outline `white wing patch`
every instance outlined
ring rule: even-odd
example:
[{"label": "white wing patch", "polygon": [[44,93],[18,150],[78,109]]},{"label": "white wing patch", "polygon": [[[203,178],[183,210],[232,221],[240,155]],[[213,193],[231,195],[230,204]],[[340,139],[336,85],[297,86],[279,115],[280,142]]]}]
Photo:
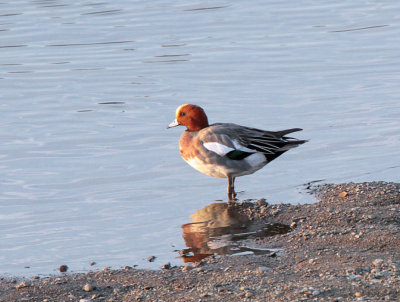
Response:
[{"label": "white wing patch", "polygon": [[210,151],[214,152],[221,156],[223,156],[232,151],[235,150],[235,149],[222,144],[217,142],[208,142],[203,144],[205,148],[209,150]]}]

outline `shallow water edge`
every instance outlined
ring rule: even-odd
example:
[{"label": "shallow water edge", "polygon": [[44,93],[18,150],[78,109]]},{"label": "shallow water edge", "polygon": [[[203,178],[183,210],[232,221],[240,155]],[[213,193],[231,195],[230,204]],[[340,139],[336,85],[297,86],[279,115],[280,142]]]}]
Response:
[{"label": "shallow water edge", "polygon": [[368,182],[317,186],[314,191],[318,194],[318,202],[314,204],[293,205],[289,204],[269,205],[245,202],[236,205],[251,221],[278,222],[288,224],[293,228],[293,232],[254,240],[256,245],[283,250],[281,252],[264,255],[221,256],[208,258],[195,264],[166,268],[159,271],[139,270],[130,267],[120,270],[105,269],[84,274],[62,274],[48,278],[30,279],[9,279],[3,278],[0,282],[0,301],[29,300],[78,299],[132,301],[162,300],[167,301],[187,301],[203,299],[216,300],[242,301],[246,299],[266,299],[270,301],[294,300],[305,298],[318,300],[353,301],[357,299],[394,301],[400,295],[400,233],[398,232],[400,223],[400,183]]}]

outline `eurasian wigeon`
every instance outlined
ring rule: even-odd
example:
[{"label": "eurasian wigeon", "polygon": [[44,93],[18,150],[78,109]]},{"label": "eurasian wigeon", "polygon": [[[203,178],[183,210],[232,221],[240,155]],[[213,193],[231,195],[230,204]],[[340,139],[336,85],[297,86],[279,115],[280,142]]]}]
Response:
[{"label": "eurasian wigeon", "polygon": [[196,105],[188,104],[183,104],[176,109],[176,119],[166,127],[169,128],[181,125],[187,127],[180,139],[179,147],[182,158],[191,166],[201,172],[210,176],[228,179],[228,196],[229,200],[234,200],[236,196],[234,189],[234,182],[236,177],[251,174],[258,170],[288,150],[306,142],[306,140],[300,140],[286,136],[287,134],[303,130],[299,128],[295,128],[279,131],[267,131],[238,125],[231,123],[217,123],[209,125],[207,116],[202,108]]}]

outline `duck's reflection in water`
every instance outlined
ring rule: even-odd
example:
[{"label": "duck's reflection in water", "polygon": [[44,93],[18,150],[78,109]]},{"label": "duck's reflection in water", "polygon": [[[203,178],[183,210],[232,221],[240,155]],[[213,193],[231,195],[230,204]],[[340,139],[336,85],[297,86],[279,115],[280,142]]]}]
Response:
[{"label": "duck's reflection in water", "polygon": [[182,225],[183,233],[183,237],[188,248],[180,251],[181,256],[184,262],[196,262],[213,255],[229,255],[246,252],[251,252],[255,254],[266,254],[271,252],[270,250],[261,248],[253,248],[245,245],[245,239],[253,239],[282,234],[289,232],[292,229],[287,225],[277,223],[273,224],[267,224],[264,222],[251,221],[246,215],[240,212],[239,207],[223,203],[214,203],[195,212],[191,217],[193,222]]}]

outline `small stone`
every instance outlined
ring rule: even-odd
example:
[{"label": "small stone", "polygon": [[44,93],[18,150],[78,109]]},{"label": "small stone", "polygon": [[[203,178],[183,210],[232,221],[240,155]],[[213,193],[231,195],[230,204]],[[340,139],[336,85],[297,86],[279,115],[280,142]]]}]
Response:
[{"label": "small stone", "polygon": [[90,266],[93,266],[97,263],[93,261],[91,263],[90,261]]},{"label": "small stone", "polygon": [[293,221],[290,226],[292,229],[296,228],[297,227],[297,223]]},{"label": "small stone", "polygon": [[317,263],[316,260],[317,259],[309,259],[309,261],[308,262],[313,265],[315,265]]},{"label": "small stone", "polygon": [[205,293],[200,296],[203,298],[211,298],[217,296],[216,294],[212,293],[208,292],[210,293]]},{"label": "small stone", "polygon": [[341,198],[343,198],[347,196],[348,194],[348,193],[344,191],[338,194],[340,195],[337,195]]},{"label": "small stone", "polygon": [[361,297],[362,296],[360,292],[356,292],[355,295],[357,297]]},{"label": "small stone", "polygon": [[80,299],[79,302],[88,302],[92,300],[84,299]]},{"label": "small stone", "polygon": [[30,284],[25,281],[20,282],[17,286],[16,284],[15,288],[18,290],[19,289],[25,288],[30,286]]},{"label": "small stone", "polygon": [[256,203],[258,204],[256,205],[262,206],[263,205],[267,205],[266,199],[264,198],[259,199]]},{"label": "small stone", "polygon": [[375,267],[379,267],[383,264],[384,260],[382,259],[375,259],[372,263]]},{"label": "small stone", "polygon": [[153,262],[156,258],[155,256],[151,256],[147,258],[148,263],[149,262]]},{"label": "small stone", "polygon": [[83,290],[87,292],[93,291],[94,290],[94,286],[88,283],[84,285]]},{"label": "small stone", "polygon": [[262,274],[268,271],[273,270],[271,268],[263,266],[261,266],[257,268],[256,271],[258,274]]},{"label": "small stone", "polygon": [[62,272],[66,272],[68,270],[68,266],[66,265],[62,265],[59,267],[59,271]]},{"label": "small stone", "polygon": [[282,211],[280,209],[276,209],[272,211],[271,210],[271,214],[274,216],[277,215]]},{"label": "small stone", "polygon": [[165,269],[170,269],[171,267],[171,266],[170,262],[169,262],[165,264],[160,268]]}]

